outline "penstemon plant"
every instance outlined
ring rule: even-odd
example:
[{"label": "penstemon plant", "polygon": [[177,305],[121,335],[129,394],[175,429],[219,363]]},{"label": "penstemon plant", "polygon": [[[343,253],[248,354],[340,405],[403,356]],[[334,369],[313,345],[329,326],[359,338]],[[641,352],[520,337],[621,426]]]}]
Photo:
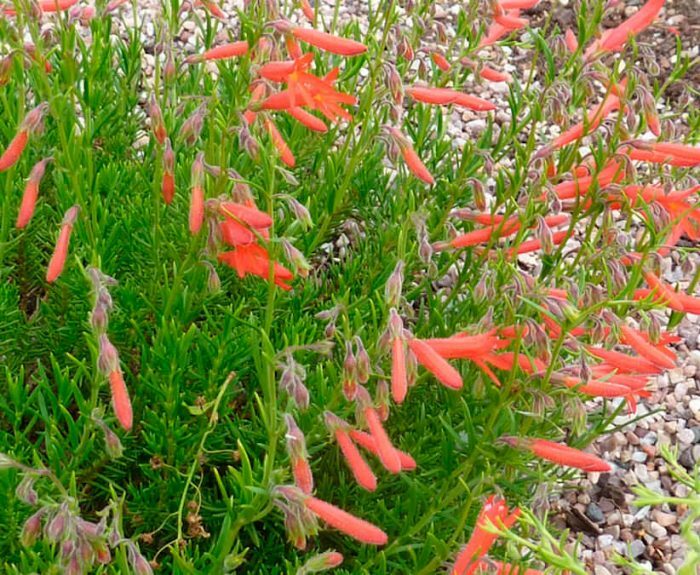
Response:
[{"label": "penstemon plant", "polygon": [[[700,298],[677,286],[667,280],[668,256],[683,238],[700,239],[697,183],[691,170],[700,164],[698,109],[683,103],[659,116],[657,105],[693,64],[679,49],[671,75],[662,83],[644,61],[644,36],[665,5],[651,0],[614,28],[601,28],[607,6],[600,0],[577,3],[577,30],[529,25],[537,0],[457,3],[448,29],[438,3],[421,0],[360,2],[352,16],[341,2],[250,0],[224,6],[213,0],[144,2],[63,0],[6,0],[0,3],[0,184],[4,189],[0,227],[0,356],[4,361],[0,392],[0,555],[9,573],[314,573],[336,568],[344,573],[585,573],[577,559],[530,508],[540,486],[551,486],[580,472],[612,473],[617,464],[587,447],[620,415],[651,395],[652,378],[677,365],[673,327],[684,313],[700,313]],[[480,134],[458,142],[450,127],[463,114],[480,121]],[[529,56],[528,66],[516,71],[506,58],[515,49]],[[676,134],[679,117],[689,129]]]}]

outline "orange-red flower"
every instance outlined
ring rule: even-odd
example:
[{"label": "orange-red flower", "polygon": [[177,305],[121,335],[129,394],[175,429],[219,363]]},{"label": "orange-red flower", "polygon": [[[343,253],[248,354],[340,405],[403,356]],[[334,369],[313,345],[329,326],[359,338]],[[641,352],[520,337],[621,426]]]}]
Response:
[{"label": "orange-red flower", "polygon": [[463,381],[460,373],[443,358],[427,341],[411,337],[408,341],[409,348],[416,358],[418,362],[431,372],[442,384],[451,389],[461,389],[463,386]]},{"label": "orange-red flower", "polygon": [[633,148],[625,150],[630,159],[654,163],[666,164],[681,167],[694,167],[700,165],[700,147],[695,147],[683,144],[666,142],[651,142],[639,140],[631,142]]},{"label": "orange-red flower", "polygon": [[412,173],[421,180],[430,185],[434,184],[434,179],[414,149],[412,144],[408,138],[397,128],[393,127],[388,127],[387,131],[398,147],[401,154],[407,166]]},{"label": "orange-red flower", "polygon": [[655,20],[662,8],[665,0],[649,0],[646,4],[639,9],[636,13],[616,27],[608,30],[604,32],[600,39],[592,44],[587,50],[585,56],[587,58],[600,52],[619,51],[627,42],[630,38],[635,36],[650,25]]},{"label": "orange-red flower", "polygon": [[440,88],[420,86],[413,86],[405,89],[406,93],[416,100],[424,103],[436,105],[448,105],[452,104],[478,111],[488,111],[496,109],[495,104],[483,99],[448,88]]},{"label": "orange-red flower", "polygon": [[[377,457],[379,457],[379,451],[375,437],[368,433],[355,429],[351,429],[349,433],[353,441]],[[407,471],[415,469],[417,466],[416,462],[411,455],[396,448],[395,450],[399,457],[402,471]]]},{"label": "orange-red flower", "polygon": [[64,268],[69,246],[70,238],[74,224],[77,219],[80,207],[76,205],[68,209],[64,215],[56,245],[48,266],[46,278],[47,282],[52,283],[60,276]]},{"label": "orange-red flower", "polygon": [[479,514],[471,538],[457,556],[450,575],[470,575],[476,572],[480,565],[482,559],[490,549],[497,538],[497,534],[492,532],[488,529],[509,529],[518,519],[520,512],[518,508],[510,512],[504,499],[497,496],[490,496],[486,501]]},{"label": "orange-red flower", "polygon": [[[238,275],[242,278],[249,274],[257,276],[267,280],[270,276],[270,261],[268,251],[260,245],[254,243],[246,245],[239,245],[232,250],[218,255],[218,259],[231,267],[237,271]],[[291,287],[288,283],[293,277],[293,273],[281,265],[275,262],[273,265],[273,271],[272,275],[274,283],[283,289],[290,291]]]},{"label": "orange-red flower", "polygon": [[364,520],[358,518],[331,504],[312,496],[308,496],[303,502],[304,506],[325,522],[331,526],[363,543],[375,545],[383,545],[387,543],[388,537],[385,532],[376,526]]},{"label": "orange-red flower", "polygon": [[372,470],[362,456],[352,439],[349,433],[350,426],[344,421],[330,412],[326,412],[324,416],[327,427],[331,430],[352,473],[355,479],[360,486],[369,491],[375,491],[377,486],[377,480]]},{"label": "orange-red flower", "polygon": [[22,199],[21,204],[16,223],[16,227],[20,229],[26,226],[32,217],[34,212],[39,191],[40,182],[44,175],[47,163],[53,160],[50,156],[36,163],[32,169],[29,176]]},{"label": "orange-red flower", "polygon": [[512,447],[520,449],[528,450],[536,456],[560,465],[577,468],[589,472],[608,472],[612,469],[610,464],[594,455],[582,451],[565,445],[539,438],[525,438],[505,436],[500,439]]},{"label": "orange-red flower", "polygon": [[283,163],[290,167],[294,167],[296,163],[295,157],[281,134],[271,118],[266,116],[264,119],[264,124],[269,134],[273,144],[277,150]]},{"label": "orange-red flower", "polygon": [[248,52],[249,46],[247,41],[238,41],[225,44],[207,50],[201,54],[197,54],[189,56],[185,59],[185,63],[198,63],[204,61],[227,59],[243,56]]},{"label": "orange-red flower", "polygon": [[361,54],[367,51],[367,46],[359,42],[353,40],[332,35],[328,33],[309,28],[293,27],[291,32],[295,38],[328,52],[344,56],[353,56]]},{"label": "orange-red flower", "polygon": [[27,113],[16,134],[10,142],[5,150],[0,156],[0,172],[6,171],[15,164],[20,158],[27,144],[31,134],[40,130],[43,124],[43,119],[44,115],[48,110],[48,103],[42,103]]}]

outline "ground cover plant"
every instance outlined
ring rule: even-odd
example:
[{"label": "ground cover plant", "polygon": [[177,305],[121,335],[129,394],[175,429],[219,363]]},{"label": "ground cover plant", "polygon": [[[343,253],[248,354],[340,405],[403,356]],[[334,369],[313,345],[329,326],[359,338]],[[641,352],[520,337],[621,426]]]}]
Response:
[{"label": "ground cover plant", "polygon": [[[674,327],[684,313],[700,313],[696,274],[682,288],[664,278],[659,264],[679,242],[699,239],[698,112],[691,104],[696,87],[682,80],[694,63],[678,47],[674,69],[663,80],[641,65],[644,36],[663,8],[663,0],[650,0],[614,28],[602,28],[606,7],[601,1],[580,2],[574,29],[530,28],[527,15],[536,0],[459,3],[454,31],[440,24],[434,2],[367,2],[365,20],[340,18],[340,5],[252,0],[223,10],[215,1],[163,2],[149,33],[137,3],[65,0],[14,1],[0,5],[0,185],[4,189],[0,227],[0,390],[0,556],[8,573],[310,573],[336,567],[338,573],[586,573],[564,535],[552,535],[536,506],[543,490],[581,473],[606,474],[615,464],[586,447],[620,414],[648,395],[653,377],[676,364]],[[458,144],[447,129],[453,111],[469,110],[485,120],[481,136]],[[510,74],[503,47],[518,45],[532,56],[527,75]],[[473,94],[488,81],[507,87],[504,106]],[[657,102],[680,85],[686,95],[659,116]],[[181,42],[183,28],[194,34],[194,45]]]}]

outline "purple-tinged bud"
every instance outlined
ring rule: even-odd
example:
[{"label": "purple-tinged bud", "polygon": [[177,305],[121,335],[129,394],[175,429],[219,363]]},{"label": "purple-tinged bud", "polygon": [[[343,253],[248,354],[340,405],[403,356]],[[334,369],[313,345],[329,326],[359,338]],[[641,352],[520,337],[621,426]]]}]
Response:
[{"label": "purple-tinged bud", "polygon": [[368,381],[371,369],[371,361],[368,353],[366,350],[360,337],[356,336],[354,339],[357,352],[356,359],[357,357],[356,368],[357,378],[359,382],[363,384]]},{"label": "purple-tinged bud", "polygon": [[311,266],[302,253],[285,238],[284,237],[281,241],[286,258],[292,265],[299,276],[304,278],[308,277]]},{"label": "purple-tinged bud", "polygon": [[326,338],[333,338],[336,332],[336,327],[335,322],[336,321],[332,320],[326,326],[324,330],[324,334]]},{"label": "purple-tinged bud", "polygon": [[65,540],[61,545],[60,553],[62,558],[65,560],[73,556],[76,549],[75,543],[71,540]]},{"label": "purple-tinged bud", "polygon": [[392,307],[396,307],[400,304],[404,278],[403,274],[404,264],[402,260],[399,260],[396,265],[393,271],[389,277],[385,285],[385,302]]},{"label": "purple-tinged bud", "polygon": [[191,146],[199,139],[203,126],[203,122],[207,112],[207,104],[205,103],[197,108],[190,117],[185,120],[177,136],[186,143]]},{"label": "purple-tinged bud", "polygon": [[100,564],[105,565],[110,563],[112,558],[110,550],[108,546],[103,542],[99,542],[94,544],[95,560]]},{"label": "purple-tinged bud", "polygon": [[427,237],[428,236],[423,236],[420,241],[418,251],[421,262],[425,264],[430,264],[432,259],[433,249],[431,244]]},{"label": "purple-tinged bud", "polygon": [[286,197],[287,201],[290,208],[294,215],[304,228],[304,229],[308,229],[312,227],[313,223],[309,210],[303,205],[295,199],[291,197]]},{"label": "purple-tinged bud", "polygon": [[151,566],[136,547],[132,543],[129,547],[129,560],[135,575],[153,575],[153,571]]},{"label": "purple-tinged bud", "polygon": [[403,102],[404,94],[403,85],[399,72],[393,63],[386,63],[384,67],[387,83],[393,99],[394,103],[400,106]]},{"label": "purple-tinged bud", "polygon": [[98,301],[93,308],[90,314],[90,322],[92,327],[95,332],[101,334],[107,331],[109,319],[107,308]]},{"label": "purple-tinged bud", "polygon": [[103,428],[105,439],[105,445],[106,451],[109,457],[113,460],[117,459],[121,457],[123,453],[123,447],[119,438],[106,424]]},{"label": "purple-tinged bud", "polygon": [[176,78],[177,74],[177,69],[172,53],[172,51],[169,47],[166,51],[166,58],[163,69],[164,79],[168,82],[172,82]]},{"label": "purple-tinged bud", "polygon": [[381,379],[377,382],[375,400],[376,408],[379,416],[382,421],[387,421],[390,409],[390,392],[388,383],[386,379]]},{"label": "purple-tinged bud", "polygon": [[291,460],[295,461],[299,459],[306,459],[308,455],[306,448],[305,438],[303,433],[296,423],[292,415],[290,414],[285,414],[284,418],[287,429],[286,435],[287,445],[287,450]]},{"label": "purple-tinged bud", "polygon": [[41,508],[25,521],[20,538],[21,543],[26,547],[30,547],[34,545],[41,531],[42,523],[42,519],[46,512],[46,508]]},{"label": "purple-tinged bud", "polygon": [[56,543],[61,540],[68,531],[69,523],[69,512],[66,504],[62,504],[60,509],[58,510],[47,524],[45,530],[46,538],[52,543]]},{"label": "purple-tinged bud", "polygon": [[343,555],[335,551],[324,552],[311,558],[297,571],[296,575],[306,575],[326,571],[334,568],[342,564],[343,560]]},{"label": "purple-tinged bud", "polygon": [[16,497],[28,505],[36,505],[38,501],[38,495],[34,487],[34,477],[26,473],[16,489]]},{"label": "purple-tinged bud", "polygon": [[475,178],[469,178],[468,183],[472,189],[472,193],[475,205],[478,210],[484,212],[487,208],[487,204],[486,197],[485,188],[482,182]]},{"label": "purple-tinged bud", "polygon": [[395,308],[391,308],[390,311],[389,323],[389,327],[390,335],[392,339],[398,337],[404,337],[404,325],[402,319],[398,313]]},{"label": "purple-tinged bud", "polygon": [[119,356],[117,350],[110,341],[106,334],[100,334],[99,342],[98,367],[103,374],[107,375],[119,369]]},{"label": "purple-tinged bud", "polygon": [[248,127],[247,122],[242,121],[239,130],[239,142],[242,149],[254,160],[258,158],[260,151],[260,146],[259,144],[252,135]]},{"label": "purple-tinged bud", "polygon": [[406,366],[407,384],[409,388],[415,385],[417,381],[418,364],[415,355],[409,350],[406,356]]},{"label": "purple-tinged bud", "polygon": [[553,235],[543,216],[539,215],[537,218],[535,236],[541,243],[543,252],[546,254],[551,254],[554,249]]},{"label": "purple-tinged bud", "polygon": [[82,575],[85,571],[80,561],[78,553],[73,553],[68,559],[66,566],[64,572],[63,570],[64,575]]}]

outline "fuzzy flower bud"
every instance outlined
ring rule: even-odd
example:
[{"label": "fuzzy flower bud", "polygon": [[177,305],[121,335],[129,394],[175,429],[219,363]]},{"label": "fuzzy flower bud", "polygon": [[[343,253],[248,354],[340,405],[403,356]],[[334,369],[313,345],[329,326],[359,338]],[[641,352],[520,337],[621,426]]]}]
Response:
[{"label": "fuzzy flower bud", "polygon": [[392,273],[389,277],[385,286],[385,300],[387,304],[392,307],[397,307],[400,302],[404,279],[403,274],[404,264],[402,260],[399,260],[396,265]]}]

